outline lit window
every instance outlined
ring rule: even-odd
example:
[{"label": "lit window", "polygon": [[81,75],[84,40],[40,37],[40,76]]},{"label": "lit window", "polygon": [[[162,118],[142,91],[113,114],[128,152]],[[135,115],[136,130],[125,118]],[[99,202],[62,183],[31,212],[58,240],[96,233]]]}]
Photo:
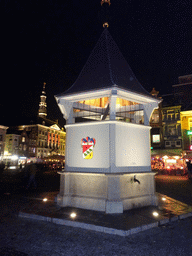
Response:
[{"label": "lit window", "polygon": [[171,147],[175,147],[175,141],[171,141]]},{"label": "lit window", "polygon": [[155,110],[154,111],[151,118],[151,122],[154,123],[159,123],[159,112]]},{"label": "lit window", "polygon": [[160,134],[155,134],[157,135],[152,135],[152,142],[155,143],[160,143]]},{"label": "lit window", "polygon": [[189,130],[192,130],[192,119],[189,119]]},{"label": "lit window", "polygon": [[22,142],[25,142],[25,137],[22,137]]},{"label": "lit window", "polygon": [[165,141],[165,147],[171,147],[171,142],[169,141]]},{"label": "lit window", "polygon": [[169,126],[168,129],[169,135],[176,135],[176,126]]},{"label": "lit window", "polygon": [[176,147],[181,147],[181,140],[177,140],[176,143]]}]

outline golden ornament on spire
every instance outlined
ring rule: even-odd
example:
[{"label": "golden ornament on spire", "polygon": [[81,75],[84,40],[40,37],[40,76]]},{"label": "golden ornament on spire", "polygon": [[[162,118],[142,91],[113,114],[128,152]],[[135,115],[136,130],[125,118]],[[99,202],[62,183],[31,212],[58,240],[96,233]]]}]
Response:
[{"label": "golden ornament on spire", "polygon": [[106,23],[103,23],[103,27],[105,28],[110,26],[109,25],[108,22],[104,22]]},{"label": "golden ornament on spire", "polygon": [[110,0],[101,0],[101,7],[104,3],[108,3],[110,7],[110,4],[111,6]]}]

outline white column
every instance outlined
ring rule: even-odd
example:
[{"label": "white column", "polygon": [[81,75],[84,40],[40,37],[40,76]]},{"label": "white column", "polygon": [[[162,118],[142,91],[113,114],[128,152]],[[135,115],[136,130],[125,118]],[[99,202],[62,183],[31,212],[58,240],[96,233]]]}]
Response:
[{"label": "white column", "polygon": [[67,101],[62,99],[60,100],[59,100],[58,104],[60,108],[62,113],[63,113],[64,117],[66,120],[66,124],[74,124],[75,122],[75,118],[73,116],[73,102]]},{"label": "white column", "polygon": [[153,102],[151,103],[143,104],[144,110],[144,125],[147,125],[148,126],[150,122],[150,118],[152,113],[154,109],[158,108],[158,102]]},{"label": "white column", "polygon": [[117,90],[112,90],[112,95],[110,97],[110,108],[109,112],[110,116],[110,120],[116,120],[116,104],[117,94]]},{"label": "white column", "polygon": [[110,173],[114,173],[116,170],[116,124],[114,123],[110,123],[109,126],[109,159],[110,169]]}]

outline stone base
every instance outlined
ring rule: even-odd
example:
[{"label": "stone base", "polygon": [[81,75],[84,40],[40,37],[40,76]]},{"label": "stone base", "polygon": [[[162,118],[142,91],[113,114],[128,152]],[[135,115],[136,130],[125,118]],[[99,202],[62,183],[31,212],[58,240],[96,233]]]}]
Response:
[{"label": "stone base", "polygon": [[72,197],[67,196],[62,197],[59,193],[57,196],[57,201],[58,205],[62,206],[63,207],[69,206],[72,207],[80,208],[90,210],[101,211],[105,211],[105,200],[103,199],[98,199],[85,197],[71,196]]},{"label": "stone base", "polygon": [[104,212],[109,214],[118,213],[123,213],[124,210],[128,210],[141,207],[152,205],[157,205],[157,200],[155,194],[154,173],[151,172],[147,173],[140,173],[118,174],[100,174],[78,173],[71,173],[61,173],[60,188],[60,192],[57,197],[57,204],[63,207],[67,207],[67,206]]},{"label": "stone base", "polygon": [[106,199],[105,212],[108,214],[119,213],[123,213],[123,202],[121,201],[107,201]]}]

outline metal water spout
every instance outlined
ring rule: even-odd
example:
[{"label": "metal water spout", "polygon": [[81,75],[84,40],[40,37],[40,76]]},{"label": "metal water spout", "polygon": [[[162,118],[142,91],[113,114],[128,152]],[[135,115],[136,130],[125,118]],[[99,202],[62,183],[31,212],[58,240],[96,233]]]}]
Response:
[{"label": "metal water spout", "polygon": [[136,174],[134,177],[134,182],[138,182],[140,185],[140,182],[137,178],[136,180]]}]

